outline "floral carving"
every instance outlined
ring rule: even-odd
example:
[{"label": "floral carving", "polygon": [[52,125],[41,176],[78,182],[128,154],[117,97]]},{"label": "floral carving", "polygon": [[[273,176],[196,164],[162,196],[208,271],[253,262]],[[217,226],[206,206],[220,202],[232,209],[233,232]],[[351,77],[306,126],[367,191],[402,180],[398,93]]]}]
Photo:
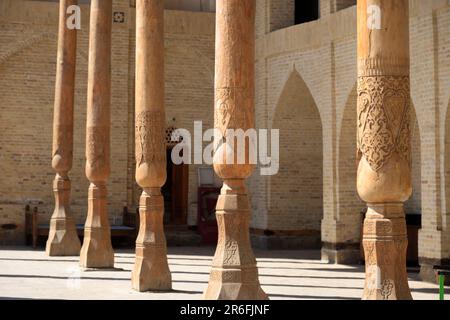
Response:
[{"label": "floral carving", "polygon": [[215,127],[219,129],[223,134],[228,128],[235,129],[246,129],[253,124],[251,122],[253,112],[251,102],[251,98],[248,94],[248,88],[225,87],[216,89],[215,118]]},{"label": "floral carving", "polygon": [[104,167],[108,158],[106,154],[106,148],[108,143],[107,138],[107,133],[104,128],[100,127],[87,127],[87,137],[86,154],[87,160],[91,168],[99,169]]},{"label": "floral carving", "polygon": [[144,111],[136,116],[136,161],[139,167],[142,163],[165,162],[165,145],[166,143],[164,125],[165,127],[165,117],[163,112],[157,111]]},{"label": "floral carving", "polygon": [[383,300],[388,300],[392,293],[392,291],[394,287],[393,282],[387,279],[385,280],[384,280],[381,286],[381,292],[380,292],[383,298]]},{"label": "floral carving", "polygon": [[367,264],[368,265],[376,265],[377,263],[375,247],[375,243],[366,241],[365,243],[364,241],[364,249],[366,253],[365,256]]},{"label": "floral carving", "polygon": [[239,264],[238,255],[238,245],[235,241],[229,240],[225,243],[225,247],[224,252],[225,253],[224,258],[223,265],[234,265]]},{"label": "floral carving", "polygon": [[358,149],[368,162],[373,170],[378,172],[395,153],[401,156],[410,164],[410,139],[409,114],[410,110],[409,85],[409,77],[376,76],[374,77],[360,77],[358,81]]}]

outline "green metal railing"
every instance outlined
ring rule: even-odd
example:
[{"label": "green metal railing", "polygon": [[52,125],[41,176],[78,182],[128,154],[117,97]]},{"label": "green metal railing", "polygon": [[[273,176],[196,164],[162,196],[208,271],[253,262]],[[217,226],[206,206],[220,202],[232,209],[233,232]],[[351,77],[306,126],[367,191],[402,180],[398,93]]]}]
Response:
[{"label": "green metal railing", "polygon": [[439,281],[439,300],[443,301],[444,299],[445,301],[445,280],[446,276],[450,276],[450,270],[446,269],[444,270],[440,269],[436,269],[436,271]]}]

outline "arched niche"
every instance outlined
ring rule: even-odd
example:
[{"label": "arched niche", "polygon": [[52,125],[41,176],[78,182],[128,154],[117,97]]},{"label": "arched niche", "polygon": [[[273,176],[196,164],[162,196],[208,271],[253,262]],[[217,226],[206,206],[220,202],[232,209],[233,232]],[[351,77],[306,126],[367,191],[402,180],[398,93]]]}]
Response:
[{"label": "arched niche", "polygon": [[355,83],[347,99],[340,125],[339,143],[338,150],[338,177],[337,181],[338,185],[338,210],[336,220],[341,221],[347,230],[340,230],[339,234],[345,238],[338,240],[345,242],[360,242],[360,224],[361,212],[367,206],[359,197],[356,184],[357,178],[357,156],[356,158],[357,149],[357,88]]},{"label": "arched niche", "polygon": [[445,123],[445,151],[444,155],[445,189],[445,201],[446,209],[445,213],[450,217],[450,100],[447,107],[447,111]]},{"label": "arched niche", "polygon": [[413,192],[409,200],[405,204],[405,213],[408,215],[421,215],[422,210],[421,199],[421,140],[419,124],[417,118],[414,106],[411,102],[410,130],[411,132],[411,146],[412,166],[411,171]]},{"label": "arched niche", "polygon": [[280,168],[279,173],[270,179],[270,205],[268,220],[268,228],[272,230],[295,230],[299,236],[304,236],[304,247],[313,246],[320,242],[320,226],[323,215],[323,151],[322,124],[319,111],[308,87],[298,72],[294,70],[289,77],[283,89],[275,110],[272,128],[280,130]]}]

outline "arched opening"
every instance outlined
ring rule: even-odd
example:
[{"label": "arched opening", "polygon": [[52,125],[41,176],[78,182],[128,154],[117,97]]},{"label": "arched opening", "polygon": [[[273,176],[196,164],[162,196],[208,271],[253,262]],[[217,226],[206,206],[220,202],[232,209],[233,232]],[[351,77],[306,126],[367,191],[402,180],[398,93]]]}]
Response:
[{"label": "arched opening", "polygon": [[[447,113],[445,123],[445,147],[444,160],[445,180],[445,206],[446,204],[445,212],[448,218],[450,215],[450,101],[447,107]],[[450,223],[449,221],[450,219],[447,219],[447,223]]]},{"label": "arched opening", "polygon": [[[165,92],[166,120],[169,127],[186,129],[194,136],[194,122],[202,120],[203,131],[214,126],[214,108],[210,107],[214,104],[214,59],[210,59],[210,50],[214,50],[214,46],[197,47],[190,41],[180,41],[176,39],[166,39],[165,58],[165,77],[166,81]],[[198,201],[199,187],[198,170],[203,165],[194,163],[187,165],[173,165],[170,151],[167,155],[168,184],[162,188],[165,195],[167,214],[165,212],[166,226],[166,235],[168,243],[176,245],[188,242],[195,243],[205,240],[199,229],[199,208]],[[217,234],[217,223],[212,233]],[[183,57],[183,64],[180,68],[180,57]],[[203,148],[209,143],[204,142]],[[194,162],[194,155],[192,154],[192,161]]]},{"label": "arched opening", "polygon": [[338,161],[338,203],[337,220],[344,226],[345,230],[337,230],[337,241],[342,244],[343,243],[355,244],[360,243],[361,237],[361,212],[365,209],[366,205],[359,197],[356,184],[357,178],[357,162],[356,153],[357,147],[356,142],[357,130],[357,88],[355,84],[347,100],[342,118],[339,138]]},{"label": "arched opening", "polygon": [[176,165],[172,162],[171,157],[172,149],[179,141],[173,139],[172,135],[176,128],[172,126],[166,128],[166,170],[167,177],[166,182],[162,188],[161,191],[164,197],[164,225],[187,225],[188,211],[188,194],[189,172],[189,164],[184,164]]},{"label": "arched opening", "polygon": [[279,173],[271,178],[270,187],[270,204],[268,220],[268,228],[283,233],[282,231],[289,231],[289,235],[297,237],[297,247],[310,248],[320,246],[320,227],[323,214],[323,162],[322,129],[321,117],[313,98],[306,84],[297,71],[293,71],[284,87],[275,111],[272,128],[280,130],[280,168]]},{"label": "arched opening", "polygon": [[422,211],[421,196],[421,141],[419,125],[414,106],[411,99],[410,131],[411,133],[411,169],[412,187],[413,189],[412,194],[409,200],[405,202],[405,210],[407,226],[408,240],[407,261],[409,265],[418,266],[418,233],[421,226]]},{"label": "arched opening", "polygon": [[410,121],[411,139],[412,171],[411,169],[413,192],[411,197],[405,204],[405,210],[406,214],[411,215],[421,215],[421,144],[420,131],[418,121],[416,115],[414,106],[412,104],[411,109],[411,119]]}]

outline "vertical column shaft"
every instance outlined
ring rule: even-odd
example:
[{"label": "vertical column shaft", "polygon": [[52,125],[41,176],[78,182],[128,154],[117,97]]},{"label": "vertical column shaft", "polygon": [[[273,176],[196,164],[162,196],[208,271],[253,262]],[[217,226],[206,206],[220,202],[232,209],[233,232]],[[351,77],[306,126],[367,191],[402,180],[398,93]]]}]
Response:
[{"label": "vertical column shaft", "polygon": [[[208,286],[204,294],[205,299],[243,300],[267,299],[267,295],[262,290],[259,282],[256,261],[251,248],[249,233],[250,207],[245,181],[251,174],[254,168],[249,159],[249,146],[247,142],[244,146],[232,145],[234,138],[229,139],[227,133],[229,129],[241,129],[245,131],[254,128],[254,72],[255,32],[254,28],[255,18],[255,0],[218,0],[216,10],[216,55],[215,78],[215,129],[220,132],[220,137],[216,137],[215,142],[220,147],[216,148],[214,168],[216,172],[224,181],[217,205],[216,212],[219,234],[216,252],[214,257]],[[244,164],[228,163],[225,155],[231,151],[235,155],[240,151],[245,151],[246,158]],[[238,150],[239,147],[245,147],[245,150]]]},{"label": "vertical column shaft", "polygon": [[107,209],[107,194],[106,183],[110,173],[109,159],[110,155],[110,113],[111,79],[111,40],[112,18],[112,0],[92,0],[91,4],[88,85],[87,119],[86,130],[86,175],[90,182],[88,198],[88,210],[84,233],[84,240],[80,256],[80,265],[85,268],[112,268],[114,264],[114,255],[111,243],[110,228]]},{"label": "vertical column shaft", "polygon": [[55,208],[50,223],[49,236],[46,245],[46,253],[50,256],[72,256],[79,255],[81,245],[77,234],[75,224],[70,211],[70,195],[71,185],[68,173],[72,167],[73,149],[73,123],[74,95],[76,60],[76,54],[77,30],[68,28],[66,24],[67,14],[67,9],[71,6],[77,4],[77,0],[61,0],[60,5],[57,62],[53,131],[53,142],[52,165],[53,169],[57,172],[53,184],[53,188],[55,199]]},{"label": "vertical column shaft", "polygon": [[139,232],[136,243],[136,259],[132,275],[132,285],[135,290],[142,291],[163,291],[172,289],[171,274],[168,266],[166,242],[163,226],[164,200],[161,194],[161,188],[166,181],[165,111],[164,98],[164,0],[136,0],[136,113],[135,125],[136,149],[136,181],[144,189],[140,199],[140,223]]},{"label": "vertical column shaft", "polygon": [[366,278],[363,299],[380,299],[391,300],[412,299],[407,280],[406,261],[407,238],[405,217],[403,204],[411,195],[410,117],[409,44],[409,0],[358,0],[358,152],[360,159],[358,170],[357,187],[360,198],[368,204],[368,210],[364,224],[363,237],[366,265]]}]

